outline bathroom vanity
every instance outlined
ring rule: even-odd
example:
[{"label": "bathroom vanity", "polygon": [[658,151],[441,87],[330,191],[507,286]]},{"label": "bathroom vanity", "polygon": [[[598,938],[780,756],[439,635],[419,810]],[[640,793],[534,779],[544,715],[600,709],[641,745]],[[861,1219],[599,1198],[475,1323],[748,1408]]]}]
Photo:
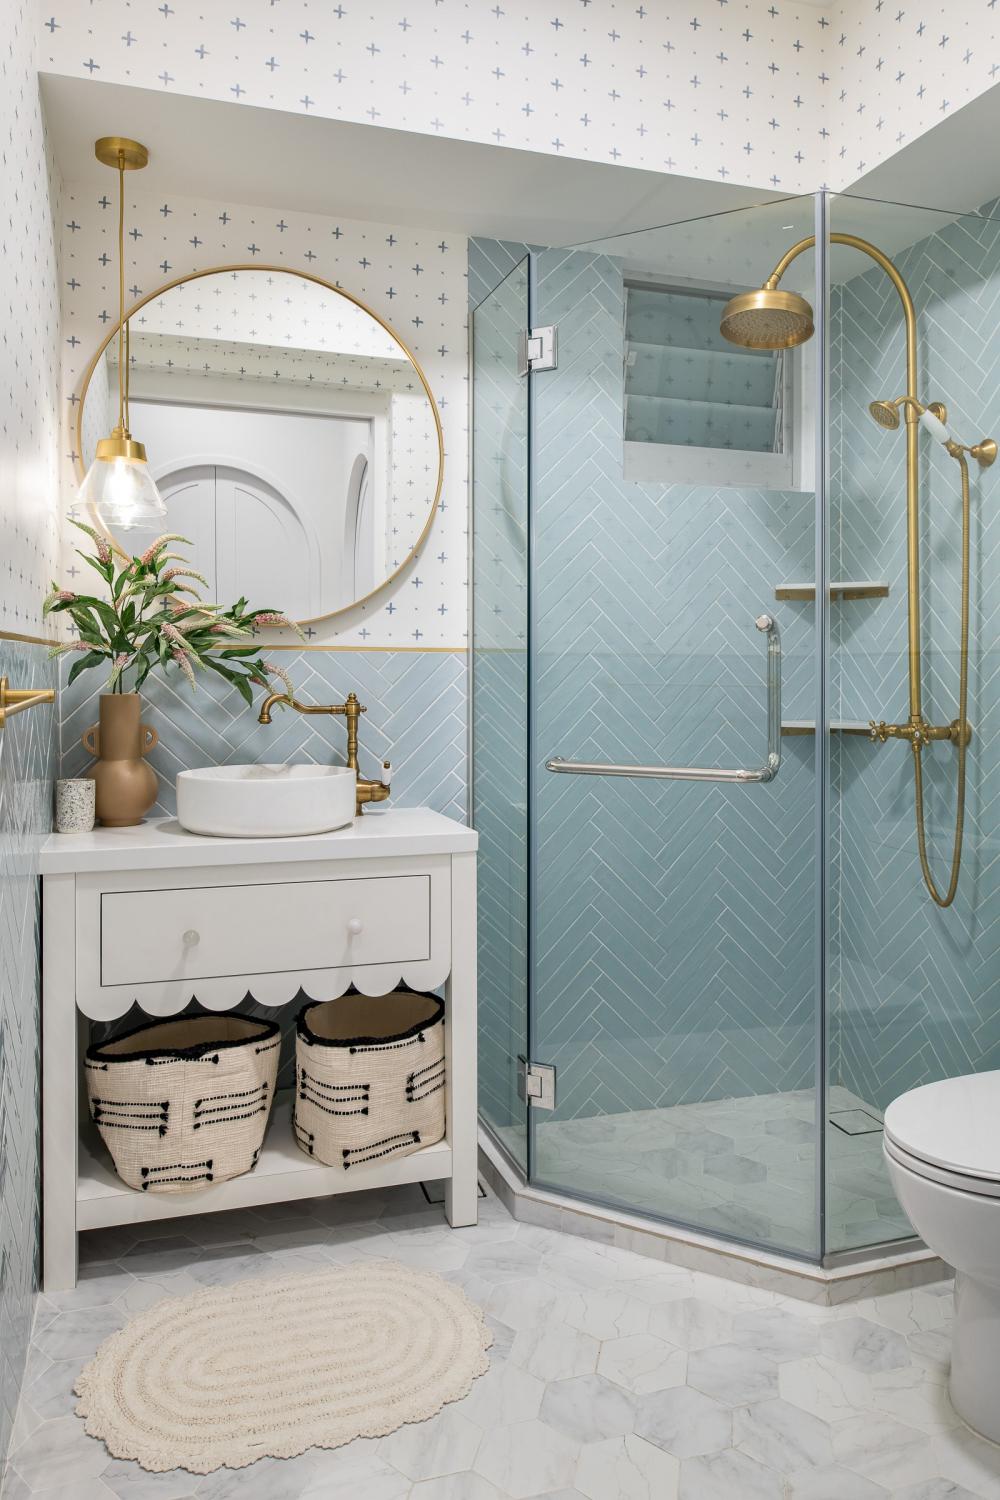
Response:
[{"label": "bathroom vanity", "polygon": [[[335,833],[289,838],[218,838],[186,833],[174,819],[151,820],[137,827],[49,837],[43,849],[43,1250],[45,1291],[65,1290],[76,1283],[77,1231],[419,1181],[444,1180],[446,1217],[453,1226],[474,1225],[477,1217],[476,1022],[476,832],[442,815],[421,809],[369,812]],[[252,1172],[198,1192],[146,1194],[122,1184],[89,1120],[81,1071],[90,1022],[121,1019],[136,1005],[149,1017],[175,1016],[195,997],[204,1008],[221,1011],[237,1007],[248,997],[275,1010],[303,1003],[299,991],[316,1000],[330,1000],[353,986],[364,995],[381,996],[401,982],[418,991],[446,987],[446,1137],[410,1155],[346,1172],[313,1161],[296,1146],[290,1126],[290,1095],[277,1095],[259,1161]]]}]

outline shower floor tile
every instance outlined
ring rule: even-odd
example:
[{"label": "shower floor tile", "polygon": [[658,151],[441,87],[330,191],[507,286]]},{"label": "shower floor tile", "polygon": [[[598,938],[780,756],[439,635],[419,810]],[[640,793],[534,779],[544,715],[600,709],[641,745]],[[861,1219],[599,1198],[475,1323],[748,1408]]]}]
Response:
[{"label": "shower floor tile", "polygon": [[[479,1226],[452,1232],[417,1186],[302,1203],[83,1235],[81,1282],[76,1291],[40,1298],[10,1458],[2,1488],[3,1500],[393,1500],[763,1500],[863,1497],[867,1500],[1000,1500],[1000,1450],[964,1429],[948,1401],[946,1385],[952,1296],[949,1281],[827,1309],[511,1219],[494,1196],[483,1199]],[[74,1414],[73,1380],[101,1342],[142,1307],[201,1287],[382,1256],[440,1271],[485,1309],[495,1335],[490,1369],[464,1400],[392,1435],[201,1477],[179,1470],[154,1475],[109,1454]],[[710,1107],[698,1106],[698,1127],[673,1122],[677,1136],[700,1130],[702,1160],[753,1155]],[[801,1118],[802,1098],[776,1114],[755,1105],[761,1138],[772,1139],[765,1122]],[[575,1143],[590,1144],[593,1121],[565,1122]],[[641,1139],[655,1143],[656,1120]],[[872,1362],[873,1347],[892,1357]]]},{"label": "shower floor tile", "polygon": [[[815,1096],[806,1090],[564,1120],[536,1117],[535,1180],[542,1185],[776,1247],[806,1252],[815,1251]],[[827,1247],[832,1250],[861,1247],[911,1235],[912,1231],[893,1194],[883,1160],[879,1111],[841,1086],[830,1089],[829,1114],[852,1124],[864,1118],[864,1131],[830,1128],[827,1133]]]}]

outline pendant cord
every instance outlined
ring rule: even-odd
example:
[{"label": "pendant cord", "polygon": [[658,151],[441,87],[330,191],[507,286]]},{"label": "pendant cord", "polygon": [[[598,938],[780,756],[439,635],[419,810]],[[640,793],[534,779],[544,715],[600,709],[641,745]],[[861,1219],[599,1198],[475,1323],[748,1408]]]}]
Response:
[{"label": "pendant cord", "polygon": [[118,157],[119,183],[119,211],[118,234],[119,269],[119,328],[118,332],[119,356],[119,425],[124,432],[128,430],[127,418],[126,351],[125,343],[126,335],[124,320],[125,296],[124,243],[124,190],[125,152],[119,148]]}]

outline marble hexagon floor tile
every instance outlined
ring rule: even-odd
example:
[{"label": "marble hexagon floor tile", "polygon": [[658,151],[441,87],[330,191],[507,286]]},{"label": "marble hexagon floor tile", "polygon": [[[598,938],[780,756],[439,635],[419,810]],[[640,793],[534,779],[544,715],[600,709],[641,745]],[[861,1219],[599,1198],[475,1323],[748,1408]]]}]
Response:
[{"label": "marble hexagon floor tile", "polygon": [[[948,1332],[953,1303],[946,1283],[828,1309],[514,1221],[493,1197],[483,1200],[477,1228],[452,1232],[417,1186],[373,1194],[247,1211],[83,1236],[78,1290],[40,1300],[2,1500],[334,1500],[356,1495],[368,1500],[1000,1500],[1000,1451],[961,1425],[947,1399]],[[73,1413],[75,1376],[103,1338],[152,1301],[244,1277],[285,1274],[295,1267],[385,1256],[439,1271],[484,1306],[495,1335],[490,1371],[465,1398],[428,1421],[378,1439],[198,1478],[183,1471],[157,1476],[109,1456]]]}]

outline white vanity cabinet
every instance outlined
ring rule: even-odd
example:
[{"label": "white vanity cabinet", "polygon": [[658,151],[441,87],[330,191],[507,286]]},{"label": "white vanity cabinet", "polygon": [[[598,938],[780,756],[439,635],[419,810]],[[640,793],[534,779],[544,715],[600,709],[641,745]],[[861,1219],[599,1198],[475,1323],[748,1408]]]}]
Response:
[{"label": "white vanity cabinet", "polygon": [[[75,1285],[77,1231],[416,1181],[445,1180],[445,1211],[451,1225],[473,1225],[477,1218],[476,1129],[476,833],[450,819],[424,810],[374,810],[334,833],[299,838],[255,839],[210,838],[186,833],[174,820],[152,820],[134,828],[50,836],[43,850],[43,1013],[42,1020],[44,1289],[62,1290]],[[301,990],[314,1000],[332,999],[353,986],[364,995],[382,996],[401,982],[416,990],[446,989],[446,1139],[400,1159],[359,1169],[356,1174],[318,1164],[301,1152],[291,1136],[290,1100],[278,1093],[260,1159],[251,1173],[191,1194],[141,1194],[122,1184],[89,1120],[81,1067],[90,1021],[115,1021],[137,1005],[151,1018],[177,1014],[193,999],[212,1011],[236,1008],[248,995],[274,1010],[294,1005]]]}]

